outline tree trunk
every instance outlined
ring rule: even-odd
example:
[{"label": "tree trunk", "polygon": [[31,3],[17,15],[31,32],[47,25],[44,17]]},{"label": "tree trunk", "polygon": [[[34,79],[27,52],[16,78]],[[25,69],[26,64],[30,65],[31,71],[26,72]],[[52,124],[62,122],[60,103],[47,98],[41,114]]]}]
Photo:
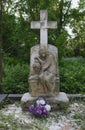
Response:
[{"label": "tree trunk", "polygon": [[1,85],[2,81],[2,0],[0,0],[0,93],[2,93],[2,89]]}]

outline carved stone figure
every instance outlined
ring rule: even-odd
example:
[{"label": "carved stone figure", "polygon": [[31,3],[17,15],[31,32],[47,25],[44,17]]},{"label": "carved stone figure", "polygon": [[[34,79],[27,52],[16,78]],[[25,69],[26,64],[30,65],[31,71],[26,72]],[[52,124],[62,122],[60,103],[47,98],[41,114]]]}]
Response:
[{"label": "carved stone figure", "polygon": [[30,81],[31,92],[32,96],[37,96],[45,94],[51,96],[53,96],[59,92],[59,85],[56,84],[59,84],[59,79],[56,69],[57,69],[57,65],[56,63],[55,56],[51,53],[53,52],[49,52],[46,48],[47,47],[43,46],[39,48],[38,56],[35,56],[34,58],[34,62],[32,66],[32,70],[31,68],[32,71],[30,72],[29,83]]}]

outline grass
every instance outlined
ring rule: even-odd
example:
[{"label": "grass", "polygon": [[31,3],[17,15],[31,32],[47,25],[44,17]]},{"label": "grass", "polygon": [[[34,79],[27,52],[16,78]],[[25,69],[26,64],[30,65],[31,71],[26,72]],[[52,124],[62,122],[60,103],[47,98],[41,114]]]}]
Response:
[{"label": "grass", "polygon": [[11,115],[4,115],[1,111],[0,114],[0,130],[42,130],[43,127],[43,130],[48,130],[47,125],[48,127],[46,119],[38,119],[40,118],[35,119],[35,122],[34,123],[30,123],[28,124],[21,121],[19,121],[15,119],[14,120],[14,115],[9,114]]}]

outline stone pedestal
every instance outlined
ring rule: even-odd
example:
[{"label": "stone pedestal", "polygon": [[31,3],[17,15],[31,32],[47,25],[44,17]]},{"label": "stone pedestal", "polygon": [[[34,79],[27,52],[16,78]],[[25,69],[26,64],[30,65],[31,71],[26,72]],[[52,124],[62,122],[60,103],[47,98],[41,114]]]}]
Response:
[{"label": "stone pedestal", "polygon": [[[67,96],[64,92],[60,92],[58,95],[53,97],[49,96],[44,96],[46,95],[43,96],[45,99],[47,103],[47,104],[51,105],[52,109],[53,110],[57,110],[62,108],[63,109],[64,109],[63,106],[67,106],[69,102],[69,100]],[[22,96],[21,101],[21,106],[23,111],[27,111],[29,106],[33,104],[33,103],[37,98],[38,97],[33,97],[28,93],[26,93]]]}]

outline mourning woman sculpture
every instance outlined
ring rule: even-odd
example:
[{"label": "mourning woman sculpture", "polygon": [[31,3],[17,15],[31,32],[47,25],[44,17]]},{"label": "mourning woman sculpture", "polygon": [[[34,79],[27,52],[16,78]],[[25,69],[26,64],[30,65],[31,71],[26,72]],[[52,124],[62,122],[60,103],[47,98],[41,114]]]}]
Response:
[{"label": "mourning woman sculpture", "polygon": [[31,92],[32,96],[38,96],[42,94],[50,95],[54,95],[54,92],[56,95],[59,91],[59,87],[58,89],[57,83],[58,79],[57,74],[56,68],[57,70],[56,63],[56,62],[53,54],[46,49],[45,47],[41,47],[39,50],[39,55],[36,57],[34,57],[34,62],[32,68],[33,66],[32,72],[30,72],[29,83],[30,81]]}]

